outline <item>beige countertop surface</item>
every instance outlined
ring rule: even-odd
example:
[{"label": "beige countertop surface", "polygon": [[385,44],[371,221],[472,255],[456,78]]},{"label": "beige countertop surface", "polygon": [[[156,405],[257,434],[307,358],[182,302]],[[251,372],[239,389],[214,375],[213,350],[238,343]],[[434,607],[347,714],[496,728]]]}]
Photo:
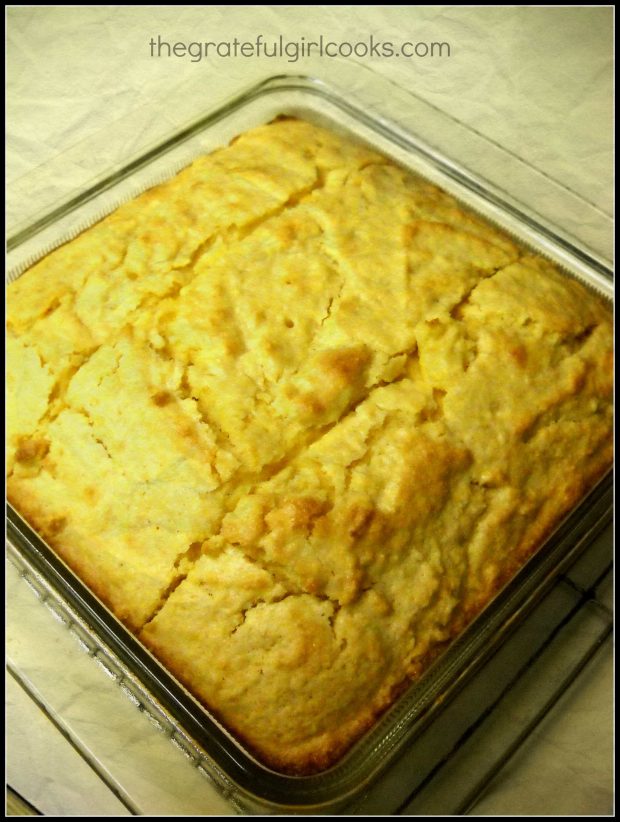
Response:
[{"label": "beige countertop surface", "polygon": [[[9,205],[14,191],[23,192],[29,180],[61,155],[136,111],[153,111],[153,128],[175,125],[174,102],[178,89],[204,81],[205,106],[216,95],[246,86],[256,79],[281,72],[316,73],[339,78],[357,62],[446,113],[586,204],[591,215],[609,228],[612,205],[612,7],[270,6],[69,6],[61,7],[11,6],[7,14],[7,172]],[[40,602],[12,565],[7,566],[7,784],[45,815],[227,815],[236,811],[148,720]],[[613,811],[612,749],[613,745],[613,650],[608,639],[469,811],[473,815],[611,815]],[[322,36],[338,42],[368,42],[369,37],[401,43],[449,43],[451,55],[433,58],[307,58],[150,56],[150,40],[188,43],[254,41],[260,33],[265,40],[316,41]],[[395,807],[388,779],[369,812],[376,814],[418,813],[402,803]],[[520,724],[519,702],[504,708],[504,722]],[[611,608],[611,583],[599,595]],[[18,203],[17,214],[28,214],[29,203]],[[47,180],[62,193],[62,180]]]}]

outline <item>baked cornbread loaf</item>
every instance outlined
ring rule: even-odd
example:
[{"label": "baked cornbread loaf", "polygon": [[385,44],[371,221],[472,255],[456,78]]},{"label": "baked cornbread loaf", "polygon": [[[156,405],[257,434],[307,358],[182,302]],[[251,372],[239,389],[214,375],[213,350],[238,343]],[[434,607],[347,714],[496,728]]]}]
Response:
[{"label": "baked cornbread loaf", "polygon": [[145,193],[40,261],[8,288],[8,491],[11,502],[114,612],[225,725],[269,765],[288,772],[309,773],[333,764],[441,648],[480,610],[612,463],[612,329],[610,309],[581,285],[460,206],[451,197],[364,146],[300,120],[282,119],[244,134],[225,149],[199,159],[170,181]]}]

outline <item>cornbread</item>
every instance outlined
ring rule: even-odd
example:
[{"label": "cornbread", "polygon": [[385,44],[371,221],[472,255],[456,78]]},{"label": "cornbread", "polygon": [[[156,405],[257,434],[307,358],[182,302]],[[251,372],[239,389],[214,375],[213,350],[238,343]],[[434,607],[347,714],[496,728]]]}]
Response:
[{"label": "cornbread", "polygon": [[612,463],[612,322],[609,308],[586,288],[459,205],[453,198],[362,145],[298,119],[279,119],[198,160],[168,182],[151,189],[42,259],[7,289],[7,465],[9,500],[103,601],[213,714],[266,764],[289,773],[308,774],[331,765],[496,593]]}]

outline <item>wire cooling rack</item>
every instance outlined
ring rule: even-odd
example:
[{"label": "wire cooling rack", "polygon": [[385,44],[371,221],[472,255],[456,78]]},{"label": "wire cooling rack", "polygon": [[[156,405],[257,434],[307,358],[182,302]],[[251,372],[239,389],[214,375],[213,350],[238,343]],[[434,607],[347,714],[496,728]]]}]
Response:
[{"label": "wire cooling rack", "polygon": [[432,725],[382,778],[346,810],[357,815],[385,814],[396,815],[476,815],[476,804],[501,780],[507,766],[602,647],[612,640],[613,622],[610,593],[613,584],[611,528],[607,528],[563,575],[527,618]]}]

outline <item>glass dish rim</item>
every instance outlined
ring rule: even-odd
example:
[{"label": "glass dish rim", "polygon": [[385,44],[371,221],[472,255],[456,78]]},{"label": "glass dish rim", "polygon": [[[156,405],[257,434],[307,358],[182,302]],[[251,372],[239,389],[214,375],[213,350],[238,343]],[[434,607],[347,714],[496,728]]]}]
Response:
[{"label": "glass dish rim", "polygon": [[[43,213],[27,219],[25,228],[16,227],[7,237],[6,248],[8,253],[51,224],[148,164],[171,149],[243,106],[264,95],[285,91],[299,91],[325,98],[391,141],[428,158],[433,163],[437,164],[460,184],[480,193],[487,201],[495,203],[506,213],[514,215],[522,224],[543,234],[559,249],[566,249],[575,259],[583,261],[612,281],[613,273],[609,263],[577,240],[570,241],[556,233],[540,219],[531,216],[510,202],[511,193],[490,183],[461,165],[413,134],[394,120],[376,111],[366,109],[344,97],[344,92],[321,77],[290,72],[269,75],[246,87],[223,102],[219,103],[151,147],[139,150],[138,155],[111,172],[103,172],[84,190],[64,200]],[[503,153],[501,148],[456,120],[452,123]],[[407,89],[399,89],[425,107],[437,110],[442,118],[450,117]],[[364,66],[377,80],[390,85],[395,84]],[[521,159],[517,158],[520,164],[527,167]]]}]

